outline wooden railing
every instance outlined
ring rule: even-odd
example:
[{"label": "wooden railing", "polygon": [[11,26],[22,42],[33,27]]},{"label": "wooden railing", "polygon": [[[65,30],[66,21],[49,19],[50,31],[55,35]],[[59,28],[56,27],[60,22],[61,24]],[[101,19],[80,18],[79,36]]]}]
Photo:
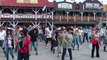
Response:
[{"label": "wooden railing", "polygon": [[[83,16],[81,19],[81,16],[68,16],[68,20],[81,20],[85,21],[96,20],[101,21],[99,20],[106,21],[107,21],[107,17],[102,17],[104,18],[100,17],[95,17],[95,20],[94,17],[90,16]],[[63,20],[67,20],[67,16],[55,16],[55,20],[61,20],[59,21]]]}]

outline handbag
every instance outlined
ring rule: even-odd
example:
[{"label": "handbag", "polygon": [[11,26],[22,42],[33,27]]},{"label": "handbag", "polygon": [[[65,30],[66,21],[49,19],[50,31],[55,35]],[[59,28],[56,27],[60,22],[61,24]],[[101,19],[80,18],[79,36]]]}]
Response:
[{"label": "handbag", "polygon": [[89,47],[91,50],[92,48],[92,44],[90,42]]}]

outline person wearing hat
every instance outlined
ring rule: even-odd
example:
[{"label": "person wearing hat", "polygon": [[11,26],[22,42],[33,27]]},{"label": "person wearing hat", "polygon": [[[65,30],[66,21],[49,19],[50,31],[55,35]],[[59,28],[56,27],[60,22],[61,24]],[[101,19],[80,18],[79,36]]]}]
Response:
[{"label": "person wearing hat", "polygon": [[29,32],[25,29],[24,28],[21,32],[20,30],[20,34],[21,36],[18,42],[19,42],[18,51],[18,53],[17,60],[29,60],[30,48],[30,42],[31,44],[30,38],[27,33]]}]

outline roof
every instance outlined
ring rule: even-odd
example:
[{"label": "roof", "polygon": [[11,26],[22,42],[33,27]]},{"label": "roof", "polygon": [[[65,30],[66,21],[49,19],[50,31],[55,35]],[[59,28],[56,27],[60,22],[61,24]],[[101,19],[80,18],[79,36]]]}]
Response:
[{"label": "roof", "polygon": [[[54,5],[54,3],[52,2],[48,2],[48,0],[1,0],[0,5],[1,6],[17,6],[30,7],[42,7],[47,4],[48,7],[53,7]],[[29,3],[29,1],[30,1],[30,2]]]}]

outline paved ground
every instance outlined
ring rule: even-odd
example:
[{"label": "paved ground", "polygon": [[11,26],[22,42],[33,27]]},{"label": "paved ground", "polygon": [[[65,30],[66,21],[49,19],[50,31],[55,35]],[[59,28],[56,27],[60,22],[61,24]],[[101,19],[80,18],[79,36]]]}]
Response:
[{"label": "paved ground", "polygon": [[[90,55],[91,50],[90,50],[88,46],[90,44],[85,43],[81,46],[79,51],[75,50],[73,52],[73,60],[107,60],[107,52],[103,52],[102,47],[100,49],[100,58],[96,58],[95,56],[95,58],[91,58]],[[39,49],[38,47],[39,53],[39,55],[35,55],[34,51],[31,52],[30,60],[61,60],[61,57],[58,58],[56,54],[52,54],[52,52],[50,52],[50,48],[48,45],[48,48],[45,48],[45,44],[43,43],[39,43]],[[6,60],[4,55],[1,50],[0,48],[0,60]],[[17,54],[15,54],[15,59],[14,60],[17,60]],[[66,56],[65,60],[69,60],[68,56],[67,58]],[[10,60],[12,60],[11,58],[10,56]]]}]

